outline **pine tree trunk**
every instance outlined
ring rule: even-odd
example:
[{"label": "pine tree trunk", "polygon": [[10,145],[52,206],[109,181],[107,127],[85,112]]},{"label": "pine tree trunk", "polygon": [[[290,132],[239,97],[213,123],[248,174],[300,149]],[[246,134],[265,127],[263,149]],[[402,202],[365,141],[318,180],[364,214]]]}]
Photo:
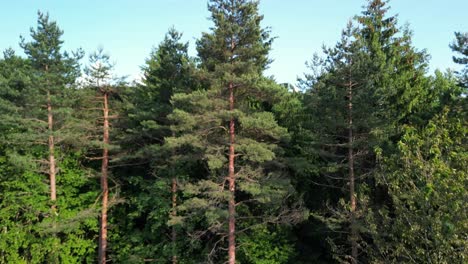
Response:
[{"label": "pine tree trunk", "polygon": [[[234,146],[235,140],[235,123],[234,118],[231,117],[230,122],[230,126],[229,133],[230,137],[229,148],[229,170],[228,175],[230,196],[229,201],[229,221],[228,246],[229,264],[236,264],[236,254],[235,231],[236,214],[235,201],[235,168],[234,164],[235,156],[235,150]],[[229,85],[229,97],[230,111],[234,110],[234,90],[232,81]]]},{"label": "pine tree trunk", "polygon": [[[49,155],[49,170],[50,192],[50,196],[52,203],[52,210],[54,215],[56,212],[56,173],[55,150],[55,145],[53,133],[53,117],[51,97],[50,90],[47,90],[47,101],[48,123],[48,129],[49,135],[48,139]],[[47,74],[49,66],[48,65],[45,65],[44,69]],[[49,82],[47,80],[47,86],[49,86]]]},{"label": "pine tree trunk", "polygon": [[[176,177],[173,177],[172,180],[171,193],[172,191],[172,210],[171,214],[172,216],[176,216],[177,214],[176,210],[177,202],[177,181]],[[177,231],[175,227],[176,226],[172,226],[172,231],[171,238],[173,255],[172,258],[172,264],[176,264],[178,263],[177,252],[177,247],[176,243],[177,239]]]},{"label": "pine tree trunk", "polygon": [[56,230],[57,226],[56,219],[57,215],[56,198],[56,172],[55,149],[55,145],[53,133],[53,115],[52,108],[50,91],[47,91],[47,101],[48,123],[48,130],[49,134],[48,138],[49,158],[49,170],[50,192],[50,198],[52,203],[51,207],[51,211],[53,234],[54,238],[52,256],[51,262],[55,263],[59,263],[58,254],[58,242],[56,239]]},{"label": "pine tree trunk", "polygon": [[352,89],[353,85],[351,81],[348,86],[348,167],[350,202],[350,227],[351,235],[350,233],[351,249],[351,263],[356,264],[358,255],[357,240],[357,233],[355,220],[356,216],[355,215],[356,207],[355,186],[354,163],[354,155],[353,146],[354,142],[353,137],[353,119],[352,110],[353,110],[352,97],[353,96]]},{"label": "pine tree trunk", "polygon": [[[48,137],[49,159],[49,172],[50,192],[51,206],[52,222],[53,234],[54,238],[52,256],[51,262],[55,263],[59,263],[58,254],[58,242],[56,238],[57,218],[57,208],[56,201],[57,197],[56,192],[56,171],[55,148],[55,142],[53,134],[53,119],[52,102],[50,90],[47,90],[47,115],[48,131],[49,135]],[[47,74],[48,71],[48,65],[45,65],[44,69]],[[47,87],[49,87],[49,82],[47,79]]]},{"label": "pine tree trunk", "polygon": [[50,91],[47,91],[47,100],[48,122],[48,129],[49,135],[48,139],[49,155],[49,169],[50,191],[50,196],[52,203],[52,210],[55,215],[56,207],[56,166],[54,150],[55,148],[53,132],[53,117],[51,99]]},{"label": "pine tree trunk", "polygon": [[108,166],[109,158],[108,154],[109,136],[109,117],[108,98],[108,94],[106,91],[103,96],[103,115],[104,119],[103,130],[103,150],[101,172],[101,179],[102,201],[102,206],[101,213],[99,245],[99,250],[98,263],[102,264],[106,263],[107,236],[107,221],[108,199]]}]

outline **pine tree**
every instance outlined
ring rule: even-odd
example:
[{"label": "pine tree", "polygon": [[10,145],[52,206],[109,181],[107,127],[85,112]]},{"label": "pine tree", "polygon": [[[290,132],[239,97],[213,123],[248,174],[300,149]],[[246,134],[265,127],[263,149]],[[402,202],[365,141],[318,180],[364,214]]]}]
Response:
[{"label": "pine tree", "polygon": [[112,73],[113,65],[110,61],[109,55],[105,54],[102,48],[100,48],[89,56],[89,62],[90,64],[85,70],[87,86],[95,90],[98,99],[101,99],[102,109],[102,116],[97,119],[102,119],[102,142],[101,146],[102,150],[101,163],[101,175],[100,180],[102,197],[101,202],[100,227],[99,236],[98,259],[98,263],[106,263],[107,238],[109,198],[109,186],[108,182],[109,168],[110,120],[113,117],[109,115],[110,109],[110,104],[109,100],[115,91],[114,86]]},{"label": "pine tree", "polygon": [[[14,180],[9,177],[2,177],[2,203],[1,208],[3,225],[23,239],[18,243],[10,243],[6,240],[8,251],[4,256],[7,261],[16,262],[20,259],[32,263],[47,262],[51,263],[84,261],[94,249],[92,242],[94,223],[91,219],[94,215],[90,209],[95,195],[92,183],[86,177],[86,172],[80,165],[80,150],[75,142],[80,142],[79,124],[74,116],[75,90],[73,85],[79,73],[78,60],[82,54],[79,52],[73,56],[61,51],[61,31],[55,22],[50,22],[47,15],[39,13],[38,26],[37,30],[31,29],[32,41],[27,43],[23,38],[20,45],[24,48],[27,58],[24,70],[20,66],[15,73],[24,72],[24,80],[12,78],[9,87],[15,94],[22,93],[16,98],[9,96],[1,98],[9,100],[14,106],[15,113],[9,121],[17,122],[4,137],[3,143],[7,145],[5,160],[5,164],[10,172],[17,176]],[[7,61],[13,65],[19,60],[10,53]],[[43,180],[43,174],[50,176],[48,181]],[[10,214],[16,208],[17,213]],[[58,172],[60,177],[54,179]]]},{"label": "pine tree", "polygon": [[26,91],[31,84],[31,79],[28,75],[29,67],[29,61],[22,58],[16,55],[13,49],[9,48],[3,52],[3,59],[1,60],[0,87],[0,100],[1,125],[2,135],[4,135],[12,132],[13,128],[19,129],[18,119],[21,117],[19,113],[23,111],[22,107],[25,107]]},{"label": "pine tree", "polygon": [[[236,264],[236,237],[245,234],[244,230],[252,230],[267,223],[296,222],[301,216],[301,212],[290,211],[288,197],[293,191],[288,178],[284,176],[279,158],[281,151],[278,144],[288,137],[287,131],[277,124],[273,114],[267,110],[276,86],[274,82],[263,77],[262,73],[270,61],[267,57],[272,41],[267,31],[261,28],[260,23],[263,17],[258,14],[258,2],[241,0],[213,0],[208,4],[214,26],[211,33],[203,33],[202,37],[197,43],[197,48],[201,62],[200,65],[207,89],[185,94],[175,94],[172,99],[176,108],[170,117],[176,124],[171,128],[175,136],[167,138],[166,142],[170,147],[192,153],[193,157],[206,164],[208,171],[206,176],[183,186],[184,195],[189,197],[177,210],[184,214],[173,218],[173,223],[180,219],[200,232],[191,233],[197,238],[205,240],[210,249],[207,253],[211,261],[221,261],[222,257],[214,250],[227,241],[228,263]],[[195,227],[204,226],[202,230]]]},{"label": "pine tree", "polygon": [[34,81],[39,85],[37,93],[46,95],[47,118],[48,134],[48,158],[50,189],[50,198],[52,202],[52,208],[53,214],[55,214],[56,188],[56,161],[55,148],[56,144],[55,140],[54,131],[57,130],[56,124],[57,120],[54,121],[54,99],[59,99],[62,92],[66,85],[73,84],[80,73],[79,69],[78,60],[82,57],[82,53],[77,53],[75,58],[69,57],[67,53],[61,53],[60,49],[63,42],[60,38],[63,33],[58,27],[55,22],[49,22],[49,16],[40,12],[39,11],[38,26],[37,30],[31,29],[32,42],[26,42],[22,37],[21,46],[31,61],[32,69],[36,74]]}]

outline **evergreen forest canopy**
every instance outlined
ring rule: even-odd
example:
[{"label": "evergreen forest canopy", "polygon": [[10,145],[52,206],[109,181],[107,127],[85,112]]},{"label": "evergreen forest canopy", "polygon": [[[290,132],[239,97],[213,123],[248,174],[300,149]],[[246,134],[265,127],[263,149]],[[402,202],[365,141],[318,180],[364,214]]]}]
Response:
[{"label": "evergreen forest canopy", "polygon": [[389,2],[381,0],[368,0],[362,10],[344,28],[335,46],[326,47],[308,63],[309,71],[298,81],[299,93],[263,74],[272,59],[268,56],[273,39],[269,30],[261,24],[263,17],[258,11],[258,0],[210,0],[208,6],[213,24],[196,42],[197,57],[188,56],[188,43],[181,42],[181,33],[170,28],[164,39],[149,54],[142,69],[143,81],[131,84],[114,75],[111,59],[103,49],[97,49],[84,63],[84,51],[63,51],[62,29],[44,13],[38,12],[37,26],[30,29],[30,36],[20,38],[20,45],[26,56],[17,56],[12,48],[4,50],[0,63],[0,263],[240,263],[245,264],[308,263],[466,263],[468,259],[468,159],[467,144],[468,32],[458,32],[446,43],[453,51],[453,60],[463,68],[460,72],[428,72],[429,54],[413,46],[411,31],[388,12]]}]

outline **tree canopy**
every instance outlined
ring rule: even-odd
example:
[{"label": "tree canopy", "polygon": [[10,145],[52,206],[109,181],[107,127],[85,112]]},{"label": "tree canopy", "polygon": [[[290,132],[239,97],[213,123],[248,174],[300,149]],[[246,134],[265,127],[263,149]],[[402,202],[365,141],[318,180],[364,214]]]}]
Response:
[{"label": "tree canopy", "polygon": [[20,37],[21,56],[11,48],[5,49],[0,62],[0,263],[227,263],[231,264],[318,263],[466,263],[468,254],[468,212],[465,204],[468,199],[467,105],[468,69],[468,32],[457,32],[446,42],[461,70],[430,72],[429,53],[413,44],[411,28],[399,22],[388,1],[367,0],[362,10],[345,25],[335,45],[326,46],[307,63],[309,70],[294,84],[282,84],[264,74],[270,63],[274,32],[264,22],[257,0],[208,0],[211,26],[195,43],[196,55],[190,56],[190,43],[183,42],[182,33],[170,27],[160,43],[150,49],[141,69],[141,80],[130,82],[114,74],[112,58],[101,47],[89,55],[89,62],[82,66],[83,50],[64,51],[63,30],[46,13],[38,12],[37,26],[30,29],[30,37]]}]

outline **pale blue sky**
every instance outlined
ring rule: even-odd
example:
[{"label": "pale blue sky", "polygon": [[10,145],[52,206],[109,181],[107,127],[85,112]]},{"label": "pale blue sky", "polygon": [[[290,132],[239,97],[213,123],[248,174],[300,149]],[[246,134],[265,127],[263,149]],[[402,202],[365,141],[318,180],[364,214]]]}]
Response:
[{"label": "pale blue sky", "polygon": [[[28,39],[30,26],[36,27],[37,10],[49,12],[51,19],[56,21],[64,32],[65,49],[72,50],[81,47],[88,53],[102,45],[116,63],[116,73],[120,75],[128,75],[132,78],[139,76],[141,66],[153,47],[161,41],[168,28],[173,26],[184,34],[183,41],[190,41],[190,55],[195,55],[195,41],[203,31],[208,31],[211,23],[208,19],[207,0],[82,0],[78,1],[52,0],[3,0],[0,9],[0,51],[10,47],[22,54],[18,45],[20,34]],[[273,76],[280,82],[296,83],[297,76],[301,76],[307,70],[304,63],[316,52],[320,52],[322,44],[332,45],[340,38],[340,33],[347,21],[362,10],[365,0],[262,0],[259,11],[265,16],[262,26],[271,26],[272,35],[278,37],[275,41],[270,56],[274,61],[266,73]],[[468,31],[468,0],[392,0],[390,14],[399,13],[400,26],[407,22],[414,33],[414,45],[419,49],[426,49],[432,58],[430,62],[431,69],[459,68],[451,60],[452,53],[448,46],[453,39],[453,31]]]}]

